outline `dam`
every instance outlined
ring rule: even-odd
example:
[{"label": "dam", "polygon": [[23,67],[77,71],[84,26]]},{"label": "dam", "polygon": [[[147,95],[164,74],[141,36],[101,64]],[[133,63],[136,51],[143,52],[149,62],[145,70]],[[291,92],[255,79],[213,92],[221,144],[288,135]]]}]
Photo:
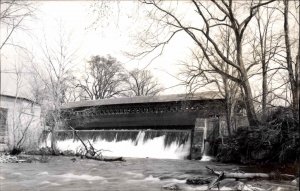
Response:
[{"label": "dam", "polygon": [[[203,151],[204,139],[210,131],[219,125],[218,117],[225,114],[224,99],[216,92],[204,92],[188,96],[184,94],[153,96],[144,96],[125,98],[104,99],[88,101],[73,102],[63,105],[61,109],[62,113],[63,127],[56,132],[58,150],[70,150],[77,151],[82,148],[81,143],[74,134],[74,131],[69,128],[71,126],[84,141],[90,141],[94,147],[103,151],[103,155],[108,156],[117,156],[147,158],[188,159],[195,159],[201,157]],[[45,139],[45,145],[50,145],[50,134]]]}]

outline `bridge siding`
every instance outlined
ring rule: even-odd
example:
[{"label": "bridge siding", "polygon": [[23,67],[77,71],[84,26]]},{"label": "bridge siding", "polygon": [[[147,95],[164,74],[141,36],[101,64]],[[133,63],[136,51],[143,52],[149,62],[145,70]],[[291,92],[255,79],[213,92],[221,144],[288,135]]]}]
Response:
[{"label": "bridge siding", "polygon": [[150,128],[153,127],[165,127],[165,128],[177,126],[195,126],[196,118],[207,118],[218,115],[223,115],[224,111],[225,111],[223,102],[220,100],[207,100],[205,101],[201,100],[199,101],[192,101],[168,103],[140,104],[121,105],[117,106],[116,105],[110,106],[101,106],[86,108],[76,108],[76,110],[64,110],[64,117],[67,124],[77,129],[87,129],[107,128],[109,129],[114,128],[133,127],[131,128],[142,127]]}]

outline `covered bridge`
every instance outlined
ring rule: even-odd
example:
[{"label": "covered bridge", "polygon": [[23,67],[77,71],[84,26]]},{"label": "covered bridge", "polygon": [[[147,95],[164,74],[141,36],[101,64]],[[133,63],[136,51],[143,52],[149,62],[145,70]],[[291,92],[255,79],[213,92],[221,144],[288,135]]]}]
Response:
[{"label": "covered bridge", "polygon": [[119,129],[117,128],[126,129],[178,129],[187,128],[191,129],[195,127],[196,119],[199,118],[209,118],[221,115],[223,115],[225,110],[224,99],[219,93],[213,91],[209,91],[188,96],[185,94],[163,95],[159,96],[144,96],[124,98],[104,99],[88,101],[73,102],[63,105],[62,109],[64,118],[68,124],[78,130],[105,129]]},{"label": "covered bridge", "polygon": [[[145,130],[149,132],[145,136],[152,137],[165,135],[169,141],[174,139],[186,142],[189,138],[190,142],[190,153],[189,158],[198,158],[203,153],[203,144],[208,130],[219,125],[218,117],[225,114],[225,102],[223,97],[218,92],[210,91],[196,94],[189,96],[184,94],[153,96],[144,96],[124,98],[104,99],[98,100],[74,102],[63,105],[62,110],[62,115],[65,122],[65,127],[70,126],[82,133],[88,133],[90,137],[92,133],[93,135],[106,133],[105,138],[108,139],[107,133],[110,133],[111,141],[114,137],[121,136],[121,134],[111,133],[122,130],[122,135],[124,140],[124,131],[130,132],[129,137],[132,141],[136,139],[137,131]],[[188,135],[188,137],[183,139],[184,135]],[[133,136],[134,131],[136,135]]]}]

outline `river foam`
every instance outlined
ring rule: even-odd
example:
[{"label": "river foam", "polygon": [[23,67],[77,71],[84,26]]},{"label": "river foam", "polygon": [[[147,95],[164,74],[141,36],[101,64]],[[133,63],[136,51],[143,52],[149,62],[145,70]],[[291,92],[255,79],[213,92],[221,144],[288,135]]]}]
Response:
[{"label": "river foam", "polygon": [[204,155],[203,155],[200,161],[206,162],[207,161],[212,161],[214,158],[210,156]]},{"label": "river foam", "polygon": [[41,172],[37,174],[38,176],[43,175],[48,175],[49,173],[45,171],[43,172]]},{"label": "river foam", "polygon": [[127,175],[128,175],[134,178],[137,178],[144,177],[144,175],[140,173],[130,172],[131,171],[127,171],[123,173]]},{"label": "river foam", "polygon": [[65,173],[67,174],[57,175],[53,175],[56,177],[61,178],[66,181],[75,180],[83,180],[92,181],[99,180],[103,180],[106,178],[99,176],[95,176],[84,174],[80,175],[76,175],[72,173]]}]

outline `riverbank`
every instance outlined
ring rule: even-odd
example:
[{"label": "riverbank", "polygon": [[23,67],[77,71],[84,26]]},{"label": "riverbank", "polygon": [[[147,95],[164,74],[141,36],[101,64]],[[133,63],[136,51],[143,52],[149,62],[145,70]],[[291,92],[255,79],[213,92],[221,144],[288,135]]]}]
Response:
[{"label": "riverbank", "polygon": [[1,152],[0,153],[0,163],[26,163],[39,162],[44,163],[48,162],[49,159],[54,156],[48,155],[32,155],[23,153],[18,155],[10,155],[9,153]]},{"label": "riverbank", "polygon": [[297,163],[299,164],[300,160],[300,142],[299,121],[293,118],[291,111],[285,108],[279,108],[267,117],[266,121],[258,126],[248,126],[240,127],[233,132],[230,136],[219,136],[215,139],[211,138],[207,140],[211,146],[209,153],[214,156],[215,156],[217,161],[226,163],[227,162],[233,163],[263,165],[276,164],[283,165]]},{"label": "riverbank", "polygon": [[[209,184],[199,185],[195,185],[187,184],[187,179],[193,177],[214,177],[206,168],[206,166],[222,171],[242,171],[247,172],[247,166],[212,162],[205,162],[185,160],[155,159],[144,159],[126,158],[126,162],[108,162],[83,159],[79,157],[55,156],[51,156],[46,163],[34,159],[31,163],[0,163],[1,173],[1,189],[6,190],[33,190],[38,187],[42,190],[48,191],[53,190],[100,190],[107,191],[111,190],[138,191],[168,190],[176,188],[183,190],[206,190]],[[221,190],[237,190],[238,187],[244,187],[246,190],[255,187],[256,190],[264,190],[268,189],[275,190],[297,190],[297,186],[290,181],[254,180],[240,180],[228,179],[220,182],[219,186]],[[39,160],[41,156],[36,155],[31,155]],[[216,186],[211,190],[217,190]]]}]

